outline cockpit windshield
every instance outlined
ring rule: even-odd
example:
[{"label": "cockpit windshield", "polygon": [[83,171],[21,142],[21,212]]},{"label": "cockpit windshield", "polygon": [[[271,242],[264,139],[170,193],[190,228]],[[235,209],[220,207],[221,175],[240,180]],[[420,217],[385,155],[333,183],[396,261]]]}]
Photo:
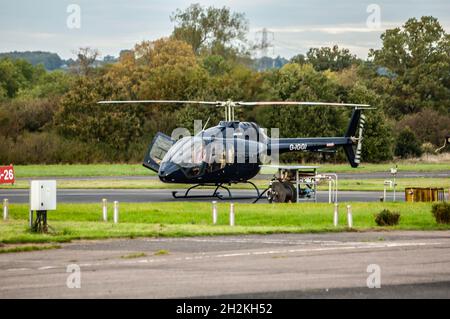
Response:
[{"label": "cockpit windshield", "polygon": [[191,136],[187,137],[184,137],[175,143],[173,147],[166,154],[163,159],[163,162],[172,162],[182,167],[188,167],[197,166],[201,164],[205,159],[205,149],[203,141],[201,137],[196,136],[192,137]]}]

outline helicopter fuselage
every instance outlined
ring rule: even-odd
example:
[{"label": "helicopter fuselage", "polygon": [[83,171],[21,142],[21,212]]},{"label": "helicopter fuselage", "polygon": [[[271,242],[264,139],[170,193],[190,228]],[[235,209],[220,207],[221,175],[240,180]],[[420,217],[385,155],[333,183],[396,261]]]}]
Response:
[{"label": "helicopter fuselage", "polygon": [[176,142],[162,159],[158,173],[160,180],[166,183],[231,183],[247,181],[258,174],[264,153],[267,149],[268,138],[258,125],[248,122],[230,122],[222,121],[216,126],[208,129],[192,137],[185,137]]},{"label": "helicopter fuselage", "polygon": [[[144,166],[157,171],[161,181],[167,183],[204,184],[238,183],[250,180],[259,173],[261,164],[276,161],[279,154],[290,152],[304,152],[309,151],[334,152],[337,146],[353,145],[355,141],[350,136],[340,137],[296,138],[269,138],[264,131],[257,124],[250,122],[222,121],[216,126],[203,131],[193,136],[184,137],[175,142],[171,140],[164,155],[159,161],[151,158],[152,148],[156,141],[154,140],[144,161]],[[164,135],[167,140],[170,137]],[[151,162],[155,162],[152,168]]]},{"label": "helicopter fuselage", "polygon": [[[351,166],[355,168],[360,162],[363,129],[365,120],[362,110],[372,108],[366,104],[289,101],[241,102],[230,101],[158,100],[98,101],[99,104],[179,104],[200,105],[224,108],[225,120],[218,125],[191,136],[173,138],[161,133],[156,134],[144,158],[144,166],[158,173],[160,180],[167,183],[182,183],[202,185],[211,183],[216,184],[218,189],[224,183],[233,183],[246,182],[258,174],[261,164],[277,164],[278,160],[277,156],[286,152],[335,152],[338,147],[342,147]],[[354,107],[345,136],[339,137],[293,138],[278,138],[273,135],[269,138],[264,131],[256,123],[235,121],[235,107],[254,107],[256,106],[311,106]]]}]

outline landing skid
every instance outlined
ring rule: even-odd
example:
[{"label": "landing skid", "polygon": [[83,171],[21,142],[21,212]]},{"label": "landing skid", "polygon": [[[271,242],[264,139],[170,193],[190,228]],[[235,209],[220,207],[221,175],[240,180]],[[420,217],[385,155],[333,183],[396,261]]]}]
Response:
[{"label": "landing skid", "polygon": [[[172,191],[172,196],[176,199],[184,199],[207,198],[216,198],[222,200],[237,200],[250,199],[254,199],[253,203],[256,203],[260,199],[261,199],[268,189],[266,189],[261,193],[258,188],[254,183],[249,181],[244,182],[238,182],[241,183],[245,183],[249,184],[253,186],[256,192],[256,196],[233,196],[230,189],[222,183],[212,184],[197,184],[189,188],[185,191],[184,195],[177,195],[178,191]],[[208,195],[189,195],[190,191],[198,187],[202,187],[205,186],[211,186],[215,188],[212,194]],[[228,196],[223,196],[219,191],[221,188],[227,191]]]}]

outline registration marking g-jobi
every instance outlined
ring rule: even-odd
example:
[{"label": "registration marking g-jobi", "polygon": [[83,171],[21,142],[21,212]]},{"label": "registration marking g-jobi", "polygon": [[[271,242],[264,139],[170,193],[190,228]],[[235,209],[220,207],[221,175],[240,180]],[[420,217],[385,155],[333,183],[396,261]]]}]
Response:
[{"label": "registration marking g-jobi", "polygon": [[295,144],[290,144],[289,146],[289,150],[291,151],[295,151],[306,150],[307,148],[307,144],[305,143],[293,143]]}]

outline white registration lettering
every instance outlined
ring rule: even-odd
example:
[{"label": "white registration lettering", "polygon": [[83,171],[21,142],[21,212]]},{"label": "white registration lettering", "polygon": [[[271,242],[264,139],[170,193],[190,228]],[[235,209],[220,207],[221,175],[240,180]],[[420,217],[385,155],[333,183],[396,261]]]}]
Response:
[{"label": "white registration lettering", "polygon": [[294,144],[290,144],[289,149],[290,151],[294,151],[305,150],[307,149],[307,144],[305,143],[296,143]]}]

